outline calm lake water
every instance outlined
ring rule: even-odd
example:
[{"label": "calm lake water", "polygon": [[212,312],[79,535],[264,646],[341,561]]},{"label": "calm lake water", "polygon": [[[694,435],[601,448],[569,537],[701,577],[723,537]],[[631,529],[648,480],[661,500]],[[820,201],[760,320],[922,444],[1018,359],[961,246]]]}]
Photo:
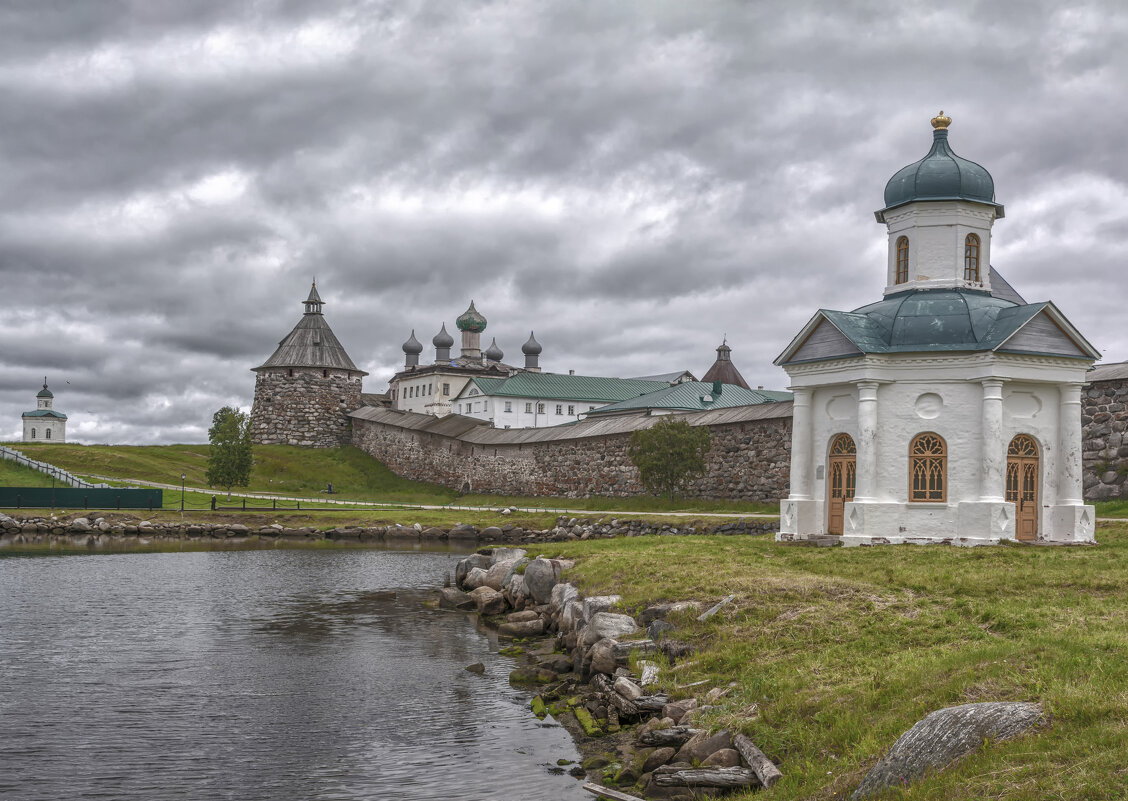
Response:
[{"label": "calm lake water", "polygon": [[[422,608],[460,556],[420,551],[360,550],[352,551],[261,551],[0,558],[0,798],[10,801],[99,799],[284,801],[310,799],[590,799],[574,777],[549,773],[559,759],[580,758],[567,733],[550,720],[539,722],[528,710],[529,694],[510,687],[506,678],[516,662],[493,653],[497,647],[465,615]],[[486,675],[469,674],[463,667],[484,661]]]}]

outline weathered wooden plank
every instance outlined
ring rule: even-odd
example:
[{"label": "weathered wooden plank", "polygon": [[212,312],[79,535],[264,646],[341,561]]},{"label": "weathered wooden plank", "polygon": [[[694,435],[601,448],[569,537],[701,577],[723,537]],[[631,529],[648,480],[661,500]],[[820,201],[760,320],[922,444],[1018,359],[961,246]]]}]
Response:
[{"label": "weathered wooden plank", "polygon": [[595,795],[604,797],[613,801],[644,801],[642,798],[594,783],[589,782],[583,785],[582,789]]},{"label": "weathered wooden plank", "polygon": [[738,734],[733,737],[733,744],[744,760],[755,773],[761,784],[766,788],[772,787],[782,776],[781,772],[749,738],[742,734]]},{"label": "weathered wooden plank", "polygon": [[663,708],[669,701],[669,697],[665,695],[653,695],[651,696],[642,696],[634,700],[637,707],[643,710],[655,712],[661,712]]},{"label": "weathered wooden plank", "polygon": [[676,726],[666,729],[658,729],[641,733],[638,738],[639,743],[646,746],[661,747],[682,745],[701,730],[683,726]]},{"label": "weathered wooden plank", "polygon": [[861,354],[858,346],[841,333],[836,327],[824,319],[812,332],[789,361],[799,361],[815,359],[822,359],[855,354]]}]

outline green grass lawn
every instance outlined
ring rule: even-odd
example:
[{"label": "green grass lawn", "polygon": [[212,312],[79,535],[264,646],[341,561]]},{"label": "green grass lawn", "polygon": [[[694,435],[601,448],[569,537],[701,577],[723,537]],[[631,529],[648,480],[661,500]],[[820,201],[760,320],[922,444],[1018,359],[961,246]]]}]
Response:
[{"label": "green grass lawn", "polygon": [[18,464],[13,460],[0,459],[0,486],[23,487],[52,487],[52,478],[46,474]]},{"label": "green grass lawn", "polygon": [[730,610],[704,623],[682,619],[677,636],[693,638],[701,647],[689,668],[666,674],[669,685],[709,680],[699,691],[736,682],[734,690],[708,718],[709,723],[744,730],[782,769],[785,779],[769,793],[749,793],[739,798],[842,799],[899,735],[931,711],[954,704],[994,700],[1040,701],[1054,719],[1050,729],[1014,741],[989,745],[979,754],[887,798],[937,799],[1124,799],[1128,788],[1128,523],[1100,524],[1097,547],[1000,546],[967,549],[931,546],[886,546],[870,548],[813,548],[779,544],[766,537],[628,538],[552,545],[546,549],[580,560],[570,574],[586,594],[617,593],[628,610],[637,611],[646,601],[696,599],[710,604],[730,593],[738,596]]}]

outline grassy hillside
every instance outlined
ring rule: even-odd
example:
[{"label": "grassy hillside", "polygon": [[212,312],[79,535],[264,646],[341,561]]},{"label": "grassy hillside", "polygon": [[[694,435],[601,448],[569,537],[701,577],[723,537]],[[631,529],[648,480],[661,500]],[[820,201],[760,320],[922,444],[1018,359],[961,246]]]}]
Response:
[{"label": "grassy hillside", "polygon": [[1025,700],[1042,702],[1053,717],[1051,727],[1032,736],[988,746],[956,766],[882,798],[947,799],[1123,799],[1128,775],[1128,523],[1112,523],[1098,528],[1099,547],[998,547],[970,548],[899,546],[847,549],[786,546],[764,538],[638,538],[559,544],[559,554],[580,559],[571,574],[589,595],[609,591],[623,596],[626,608],[636,609],[646,601],[695,599],[711,603],[730,593],[737,596],[732,609],[703,623],[682,619],[677,637],[693,638],[703,649],[675,673],[678,686],[707,678],[700,690],[737,682],[732,692],[708,718],[709,722],[743,730],[781,766],[785,779],[769,793],[772,799],[844,799],[897,737],[932,710],[973,701]]},{"label": "grassy hillside", "polygon": [[[403,480],[356,448],[314,449],[273,445],[255,447],[255,463],[248,491],[317,497],[330,481],[338,497],[356,500],[438,504],[450,503],[456,496],[455,492],[436,485]],[[207,487],[205,476],[209,445],[127,446],[92,445],[21,445],[17,447],[29,457],[50,462],[80,475],[98,475],[121,479],[135,479],[179,485],[182,472],[188,487]]]},{"label": "grassy hillside", "polygon": [[0,460],[0,486],[19,487],[52,487],[52,478],[45,474],[20,465],[13,461],[7,460]]}]

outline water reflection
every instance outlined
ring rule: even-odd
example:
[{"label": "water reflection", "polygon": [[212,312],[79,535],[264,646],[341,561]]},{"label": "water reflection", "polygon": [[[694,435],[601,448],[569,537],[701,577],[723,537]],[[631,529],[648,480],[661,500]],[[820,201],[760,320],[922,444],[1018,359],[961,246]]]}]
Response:
[{"label": "water reflection", "polygon": [[[547,772],[558,758],[577,759],[575,749],[561,728],[540,723],[527,712],[527,695],[507,685],[510,660],[490,654],[490,644],[463,615],[421,607],[458,557],[446,552],[358,551],[249,551],[22,559],[0,558],[0,772],[0,798],[26,801],[85,798],[143,799],[579,799],[585,797],[575,779]],[[487,665],[484,676],[468,673],[463,667],[481,660]]]}]

